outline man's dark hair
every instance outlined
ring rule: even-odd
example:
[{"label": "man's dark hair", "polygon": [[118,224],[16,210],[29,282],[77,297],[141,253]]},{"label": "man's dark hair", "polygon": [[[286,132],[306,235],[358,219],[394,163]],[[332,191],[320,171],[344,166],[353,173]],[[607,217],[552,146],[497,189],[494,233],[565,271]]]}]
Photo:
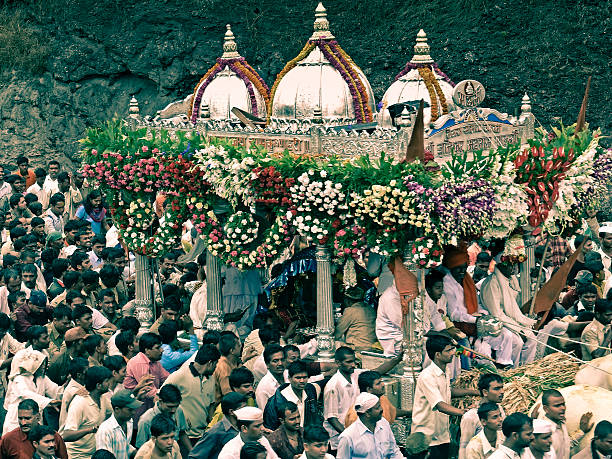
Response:
[{"label": "man's dark hair", "polygon": [[101,244],[105,245],[106,243],[106,241],[105,236],[99,234],[92,236],[91,242],[92,246],[96,244]]},{"label": "man's dark hair", "polygon": [[105,449],[98,449],[93,455],[90,459],[116,459],[115,455],[109,451]]},{"label": "man's dark hair", "polygon": [[92,312],[91,308],[90,308],[84,304],[79,304],[74,307],[72,313],[72,317],[74,321],[81,319],[84,315],[88,314],[92,314]]},{"label": "man's dark hair", "polygon": [[26,334],[29,342],[31,343],[36,340],[40,339],[41,335],[48,334],[48,330],[44,326],[38,325],[31,325],[27,330]]},{"label": "man's dark hair", "polygon": [[491,402],[485,402],[481,404],[480,404],[477,410],[477,412],[478,416],[481,421],[486,421],[488,418],[490,412],[497,410],[499,410],[499,407],[497,403]]},{"label": "man's dark hair", "polygon": [[60,167],[60,163],[56,160],[50,160],[47,164],[47,168],[49,168],[49,166],[54,165]]},{"label": "man's dark hair", "polygon": [[57,278],[61,278],[67,270],[69,266],[69,261],[66,259],[60,258],[56,258],[58,259],[53,260],[51,265],[51,269],[54,277]]},{"label": "man's dark hair", "polygon": [[85,252],[79,251],[75,251],[70,258],[70,263],[72,268],[76,270],[80,267],[80,266],[84,261],[89,259],[89,257]]},{"label": "man's dark hair", "polygon": [[177,326],[176,321],[169,321],[161,324],[158,329],[158,333],[160,337],[163,344],[169,344],[176,340],[178,331],[177,330]]},{"label": "man's dark hair", "polygon": [[[81,277],[81,273],[77,271],[67,271],[64,275],[63,279],[64,287],[67,291],[71,289],[80,281]],[[77,293],[81,293],[78,290]]]},{"label": "man's dark hair", "polygon": [[59,254],[59,250],[53,247],[49,247],[42,250],[40,257],[43,263],[46,270],[52,269],[52,265],[54,260],[58,259]]},{"label": "man's dark hair", "polygon": [[123,356],[127,356],[129,351],[129,347],[133,345],[135,338],[136,334],[131,330],[124,330],[117,335],[115,339],[115,345],[120,352]]},{"label": "man's dark hair", "polygon": [[297,355],[300,355],[300,351],[298,347],[296,345],[288,344],[290,345],[285,345],[283,348],[283,355],[284,359],[286,359],[288,355],[289,352],[295,352],[299,354]]},{"label": "man's dark hair", "polygon": [[9,268],[11,269],[5,269],[3,273],[4,278],[5,282],[7,282],[12,279],[21,279],[21,276],[19,272],[15,269]]},{"label": "man's dark hair", "polygon": [[62,305],[58,305],[53,311],[53,319],[57,320],[61,320],[65,318],[72,320],[72,312],[70,308],[66,306]]},{"label": "man's dark hair", "polygon": [[359,374],[358,379],[358,384],[360,392],[368,392],[368,389],[372,388],[376,380],[380,379],[381,375],[376,371],[369,370]]},{"label": "man's dark hair", "polygon": [[171,310],[175,312],[180,312],[182,306],[179,298],[175,296],[168,296],[170,297],[165,297],[163,303],[161,307],[161,310]]},{"label": "man's dark hair", "polygon": [[150,428],[150,432],[152,437],[157,437],[161,435],[167,434],[174,433],[176,429],[176,425],[173,419],[166,415],[160,413],[153,418],[151,422]]},{"label": "man's dark hair", "polygon": [[351,348],[347,346],[340,346],[335,352],[335,358],[336,362],[340,362],[344,361],[347,357],[351,356],[355,356],[355,351]]},{"label": "man's dark hair", "polygon": [[10,309],[13,310],[19,298],[27,296],[25,295],[27,294],[23,291],[19,290],[20,291],[11,292],[7,297],[7,299]]},{"label": "man's dark hair", "polygon": [[51,436],[55,438],[56,431],[47,425],[38,424],[33,426],[31,430],[28,434],[28,441],[39,443],[45,436]]},{"label": "man's dark hair", "polygon": [[[11,254],[7,254],[3,256],[2,268],[3,266],[5,272],[7,269],[11,269],[15,266],[19,259],[15,256]],[[3,271],[2,276],[6,279],[5,273]]]},{"label": "man's dark hair", "polygon": [[483,395],[484,391],[489,389],[492,382],[497,382],[503,384],[503,378],[499,375],[495,373],[484,373],[479,377],[478,384],[478,389],[481,395]]},{"label": "man's dark hair", "polygon": [[267,365],[269,364],[271,360],[273,355],[279,353],[283,354],[283,347],[279,345],[281,344],[276,343],[272,343],[265,347],[263,354],[264,361]]},{"label": "man's dark hair", "polygon": [[590,283],[591,284],[578,284],[576,288],[576,293],[580,296],[587,294],[591,294],[598,295],[598,292],[596,287],[594,284]]},{"label": "man's dark hair", "polygon": [[32,263],[29,263],[21,265],[21,270],[22,274],[25,272],[31,273],[32,274],[37,275],[38,272],[36,266]]},{"label": "man's dark hair", "polygon": [[140,328],[140,322],[136,317],[132,316],[123,316],[119,322],[119,330],[124,331],[130,330],[137,334]]},{"label": "man's dark hair", "polygon": [[202,340],[202,345],[207,344],[211,344],[217,346],[219,342],[221,335],[218,331],[214,330],[209,330],[203,335]]},{"label": "man's dark hair", "polygon": [[265,327],[259,330],[259,337],[261,342],[264,347],[272,343],[280,343],[280,333],[278,329],[274,327]]},{"label": "man's dark hair", "polygon": [[[61,202],[65,202],[65,197],[62,192],[61,194],[59,192],[52,195],[49,200],[49,206],[52,207],[56,205]],[[67,231],[66,227],[65,225],[64,230]]]},{"label": "man's dark hair", "polygon": [[329,434],[326,429],[319,425],[309,425],[304,428],[304,432],[303,437],[304,443],[324,443],[330,440]]},{"label": "man's dark hair", "polygon": [[[72,220],[68,220],[64,226],[64,231],[65,233],[74,231],[78,231],[80,227],[80,220],[76,219],[70,219]],[[60,194],[62,193],[57,193]],[[62,196],[63,198],[63,193]]]},{"label": "man's dark hair", "polygon": [[30,226],[33,228],[37,226],[44,226],[45,224],[45,220],[40,217],[33,217],[30,222]]},{"label": "man's dark hair", "polygon": [[40,409],[39,405],[38,404],[35,400],[31,399],[25,399],[21,401],[20,401],[18,405],[18,411],[20,410],[27,411],[31,411],[35,415],[39,413]]},{"label": "man's dark hair", "polygon": [[19,155],[16,160],[16,163],[18,166],[22,164],[29,164],[29,162],[28,158],[23,155]]},{"label": "man's dark hair", "polygon": [[[24,197],[26,202],[26,205],[29,205],[33,203],[38,202],[38,197],[33,193],[26,193]],[[31,221],[30,224],[31,226]]]},{"label": "man's dark hair", "polygon": [[121,355],[116,355],[106,356],[103,363],[104,367],[108,368],[109,370],[118,372],[122,369],[127,365],[125,360]]},{"label": "man's dark hair", "polygon": [[239,367],[232,370],[229,376],[229,384],[231,389],[238,389],[241,385],[249,383],[254,384],[254,376],[252,372],[248,368],[244,367]]},{"label": "man's dark hair", "polygon": [[563,397],[563,396],[560,391],[559,391],[555,389],[548,389],[543,391],[542,396],[542,404],[544,405],[548,405],[549,403],[549,399],[552,397]]},{"label": "man's dark hair", "polygon": [[289,365],[288,370],[289,377],[292,377],[300,373],[306,373],[308,376],[308,367],[306,363],[300,360],[297,360]]},{"label": "man's dark hair", "polygon": [[435,283],[439,282],[443,282],[444,274],[437,270],[433,270],[425,276],[425,285],[428,289],[432,287]]},{"label": "man's dark hair", "polygon": [[257,459],[258,455],[264,453],[268,453],[265,447],[257,441],[246,441],[243,445],[240,451],[239,459]]},{"label": "man's dark hair", "polygon": [[111,297],[115,300],[115,294],[113,290],[111,289],[105,288],[107,289],[103,289],[98,292],[97,297],[98,302],[102,302],[105,297]]},{"label": "man's dark hair", "polygon": [[238,339],[234,334],[229,334],[225,335],[222,335],[219,340],[219,344],[218,347],[220,352],[222,356],[228,356],[235,347],[237,343]]},{"label": "man's dark hair", "polygon": [[428,338],[426,342],[426,351],[429,358],[433,361],[436,354],[443,351],[446,347],[453,344],[452,338],[446,336],[440,335],[435,335]]},{"label": "man's dark hair", "polygon": [[73,304],[75,299],[79,298],[83,300],[84,301],[86,301],[86,297],[80,291],[71,289],[72,290],[68,290],[66,294],[65,301],[68,305],[72,305]]},{"label": "man's dark hair", "polygon": [[172,384],[164,384],[158,392],[158,396],[161,401],[165,403],[180,403],[182,399],[182,395],[179,389],[176,385]]},{"label": "man's dark hair", "polygon": [[6,331],[10,329],[11,325],[11,321],[8,315],[4,313],[0,313],[0,330],[2,330]]},{"label": "man's dark hair", "polygon": [[214,345],[208,344],[202,344],[196,354],[195,358],[195,362],[201,365],[214,361],[217,361],[220,357],[220,353],[218,349]]},{"label": "man's dark hair", "polygon": [[47,173],[45,169],[41,167],[39,167],[34,170],[34,172],[36,177],[46,177]]},{"label": "man's dark hair", "polygon": [[575,236],[574,243],[575,247],[578,248],[582,243],[582,242],[586,240],[588,242],[591,238],[588,236],[582,234],[578,234]]},{"label": "man's dark hair", "polygon": [[86,270],[81,273],[81,278],[83,282],[84,285],[98,285],[99,283],[99,275],[97,272],[90,269],[91,270]]},{"label": "man's dark hair", "polygon": [[222,411],[225,416],[229,415],[229,410],[235,410],[239,408],[242,404],[246,404],[247,398],[243,395],[237,392],[229,392],[222,398],[221,403],[221,407]]},{"label": "man's dark hair", "polygon": [[94,366],[87,368],[85,376],[85,387],[87,391],[91,391],[95,389],[97,385],[103,382],[103,381],[112,377],[112,372],[108,369],[102,366]]},{"label": "man's dark hair", "polygon": [[601,440],[603,440],[610,435],[612,435],[612,423],[607,420],[601,420],[596,426],[594,430],[594,438]]},{"label": "man's dark hair", "polygon": [[298,410],[298,406],[293,402],[287,400],[283,403],[282,404],[279,411],[280,418],[285,419],[285,412],[287,411],[290,413],[294,413]]},{"label": "man's dark hair", "polygon": [[597,299],[594,309],[595,314],[604,314],[608,312],[612,309],[612,301],[611,301],[607,299]]},{"label": "man's dark hair", "polygon": [[253,319],[253,330],[260,330],[266,327],[267,322],[268,318],[268,314],[264,312],[263,312],[256,314]]},{"label": "man's dark hair", "polygon": [[9,204],[11,208],[15,208],[18,204],[23,195],[19,194],[14,194],[10,196],[9,200]]},{"label": "man's dark hair", "polygon": [[88,360],[84,358],[80,357],[76,357],[70,361],[68,368],[68,373],[73,379],[77,377],[77,375],[85,373],[88,367]]},{"label": "man's dark hair", "polygon": [[91,334],[84,339],[84,347],[87,353],[91,356],[94,354],[96,349],[103,340],[103,339],[100,335],[92,334]]},{"label": "man's dark hair", "polygon": [[118,268],[114,265],[105,263],[102,267],[99,272],[100,279],[105,286],[109,288],[114,288],[118,283],[120,279],[121,274]]},{"label": "man's dark hair", "polygon": [[507,416],[503,421],[502,426],[502,432],[506,438],[510,437],[514,433],[520,433],[524,426],[527,425],[532,426],[532,419],[525,414],[520,412],[516,412]]},{"label": "man's dark hair", "polygon": [[151,349],[158,344],[161,345],[162,343],[160,336],[154,333],[148,332],[143,334],[140,338],[139,343],[139,351],[144,354],[147,349]]}]

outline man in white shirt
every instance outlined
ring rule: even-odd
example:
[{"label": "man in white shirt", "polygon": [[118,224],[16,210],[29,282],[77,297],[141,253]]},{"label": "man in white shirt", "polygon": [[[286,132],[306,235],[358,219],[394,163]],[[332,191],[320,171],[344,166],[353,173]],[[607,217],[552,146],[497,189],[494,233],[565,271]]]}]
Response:
[{"label": "man in white shirt", "polygon": [[517,284],[512,288],[510,281],[515,279],[512,275],[514,266],[507,262],[501,262],[496,265],[493,273],[484,280],[480,290],[480,300],[483,307],[492,315],[501,321],[503,325],[516,335],[515,341],[526,338],[521,347],[519,361],[514,361],[515,366],[526,364],[534,360],[536,351],[536,344],[535,336],[531,328],[535,325],[536,321],[524,315],[516,301],[520,288]]},{"label": "man in white shirt", "polygon": [[64,221],[63,216],[65,204],[65,199],[63,195],[58,192],[50,197],[49,202],[49,207],[42,216],[45,221],[45,231],[48,235],[53,232],[58,232],[62,233],[64,230]]},{"label": "man in white shirt", "polygon": [[[348,411],[354,404],[356,398],[359,394],[358,376],[367,369],[356,369],[354,350],[346,346],[341,346],[336,351],[335,356],[335,360],[338,365],[338,371],[330,378],[325,387],[323,401],[324,399],[324,420],[323,427],[327,430],[330,435],[330,446],[332,450],[336,449],[338,445],[340,433],[344,431],[344,424]],[[396,366],[401,360],[402,356],[400,355],[384,363],[374,370],[381,374],[385,374]]]},{"label": "man in white shirt", "polygon": [[261,410],[265,410],[265,407],[268,400],[285,381],[284,376],[284,360],[283,349],[278,343],[274,343],[267,346],[264,350],[263,355],[268,371],[260,381],[255,392],[256,401],[258,406]]},{"label": "man in white shirt", "polygon": [[524,413],[517,412],[510,415],[505,418],[502,424],[502,432],[506,438],[503,444],[494,452],[490,455],[488,459],[528,459],[528,447],[534,438],[532,423],[532,419]]},{"label": "man in white shirt", "polygon": [[231,440],[227,442],[220,452],[218,457],[225,459],[240,459],[240,452],[243,445],[249,441],[257,441],[266,449],[267,453],[266,459],[279,459],[277,455],[272,448],[268,440],[264,437],[262,432],[263,422],[263,412],[259,408],[253,407],[245,407],[234,411],[237,421],[237,425],[239,430],[239,434]]},{"label": "man in white shirt", "polygon": [[411,433],[421,432],[431,438],[429,451],[431,457],[448,457],[450,443],[449,428],[449,415],[462,416],[467,411],[451,406],[451,397],[458,397],[468,395],[478,395],[478,390],[472,389],[450,388],[450,378],[445,371],[446,367],[453,359],[456,349],[455,342],[449,337],[441,334],[428,337],[426,344],[426,352],[433,362],[422,371],[418,377],[414,397]]},{"label": "man in white shirt", "polygon": [[[478,410],[478,408],[471,408],[462,417],[460,425],[460,430],[461,434],[459,448],[459,459],[466,459],[465,450],[468,444],[473,437],[481,432],[483,428]],[[503,379],[498,374],[492,373],[485,373],[480,376],[478,383],[478,389],[482,398],[480,403],[493,403],[497,404],[501,403],[504,395],[503,388]],[[505,415],[503,408],[499,406],[501,418],[500,419],[500,427]]]},{"label": "man in white shirt", "polygon": [[47,174],[45,169],[41,168],[37,168],[35,171],[36,178],[36,182],[29,187],[26,191],[26,193],[31,193],[37,196],[39,202],[42,204],[43,210],[47,208],[50,196],[48,192],[43,189],[44,184]]},{"label": "man in white shirt", "polygon": [[401,326],[402,319],[400,295],[396,285],[394,281],[384,292],[380,297],[376,321],[376,335],[386,355],[397,355],[401,353],[401,345],[403,338],[403,332]]},{"label": "man in white shirt", "polygon": [[44,183],[43,188],[50,196],[54,194],[59,192],[58,176],[60,170],[60,166],[59,162],[55,160],[51,160],[48,164],[47,168],[48,170],[48,174],[46,178]]},{"label": "man in white shirt", "polygon": [[12,188],[10,184],[5,181],[5,171],[4,167],[0,165],[0,198],[11,195],[12,193]]},{"label": "man in white shirt", "polygon": [[599,238],[601,245],[600,249],[598,251],[601,255],[603,265],[606,272],[607,279],[609,279],[612,272],[612,222],[605,222],[599,229]]},{"label": "man in white shirt", "polygon": [[501,429],[503,418],[498,404],[491,402],[483,402],[478,408],[477,413],[479,420],[483,427],[481,431],[469,441],[463,453],[464,459],[487,459],[503,442],[504,438]]},{"label": "man in white shirt", "polygon": [[364,391],[355,399],[355,409],[359,418],[342,432],[340,436],[336,459],[351,459],[355,458],[376,459],[380,458],[391,459],[405,459],[398,447],[388,421],[382,417],[382,410],[379,399],[376,395]]},{"label": "man in white shirt", "polygon": [[304,450],[303,454],[298,459],[335,459],[332,455],[327,453],[329,441],[329,434],[322,426],[308,426],[304,431],[303,438]]},{"label": "man in white shirt", "polygon": [[558,390],[550,389],[542,392],[542,406],[544,414],[538,416],[538,418],[547,420],[555,424],[556,428],[552,435],[552,445],[558,459],[568,459],[579,451],[579,445],[585,434],[593,428],[592,413],[588,412],[582,415],[579,422],[579,429],[570,434],[566,424],[566,406],[564,397]]}]

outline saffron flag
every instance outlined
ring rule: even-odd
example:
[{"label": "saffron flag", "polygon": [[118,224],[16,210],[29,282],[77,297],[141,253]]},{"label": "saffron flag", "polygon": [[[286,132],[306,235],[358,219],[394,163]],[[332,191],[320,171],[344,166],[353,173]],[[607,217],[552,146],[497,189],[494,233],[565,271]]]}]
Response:
[{"label": "saffron flag", "polygon": [[410,141],[407,147],[405,158],[403,162],[412,162],[418,159],[422,162],[424,162],[424,154],[425,150],[424,141],[424,117],[423,113],[424,107],[424,102],[421,98]]},{"label": "saffron flag", "polygon": [[405,267],[400,257],[396,257],[391,264],[389,262],[389,269],[394,275],[396,287],[400,295],[400,299],[402,308],[402,314],[407,315],[409,311],[409,302],[416,298],[419,294],[418,281],[415,275]]},{"label": "saffron flag", "polygon": [[590,87],[591,80],[591,76],[589,76],[586,87],[585,92],[576,125],[575,134],[583,130],[585,126],[586,120],[586,110],[587,106]]}]

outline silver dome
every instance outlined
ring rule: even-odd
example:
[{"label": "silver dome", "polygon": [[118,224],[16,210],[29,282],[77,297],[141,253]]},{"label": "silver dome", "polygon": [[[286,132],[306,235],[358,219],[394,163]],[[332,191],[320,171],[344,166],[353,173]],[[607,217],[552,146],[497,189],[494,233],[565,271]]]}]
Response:
[{"label": "silver dome", "polygon": [[[417,69],[413,69],[390,85],[385,93],[382,100],[384,107],[388,107],[395,104],[405,102],[419,102],[422,98],[425,102],[424,115],[424,124],[427,127],[431,121],[431,107],[432,103],[429,92],[424,82]],[[429,48],[425,32],[421,29],[417,36],[417,42],[414,48],[416,53],[410,62],[417,64],[434,64],[434,60],[429,56]],[[453,109],[454,105],[452,97],[453,93],[453,86],[446,81],[432,69],[432,71],[445,97],[447,105],[449,111]],[[392,126],[392,120],[388,109],[384,108],[378,113],[378,120],[381,125],[387,127]],[[443,114],[442,107],[437,100],[436,102],[439,116]]]},{"label": "silver dome", "polygon": [[[204,90],[200,104],[200,114],[204,113],[203,106],[207,104],[211,119],[226,120],[231,118],[236,119],[235,115],[231,112],[232,108],[236,107],[249,113],[253,113],[252,101],[247,88],[243,80],[234,72],[230,68],[226,66],[222,71],[218,73],[210,83]],[[253,87],[254,92],[257,103],[257,116],[265,118],[266,114],[265,101],[262,95]]]},{"label": "silver dome", "polygon": [[[339,124],[355,122],[356,118],[351,93],[347,84],[339,73],[325,57],[319,48],[315,47],[306,58],[302,60],[281,79],[276,88],[271,107],[271,121],[297,119],[312,119],[316,110],[320,110],[323,121],[327,124]],[[335,38],[330,32],[325,9],[320,2],[315,11],[316,19],[314,25],[314,32],[310,40]],[[355,71],[365,87],[370,108],[375,114],[374,94],[366,77],[358,67],[354,66]]]}]

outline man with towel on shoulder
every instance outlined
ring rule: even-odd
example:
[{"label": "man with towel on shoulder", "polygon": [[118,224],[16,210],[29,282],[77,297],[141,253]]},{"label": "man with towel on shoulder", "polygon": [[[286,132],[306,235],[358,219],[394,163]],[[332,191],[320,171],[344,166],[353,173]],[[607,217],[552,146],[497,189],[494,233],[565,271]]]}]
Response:
[{"label": "man with towel on shoulder", "polygon": [[477,338],[474,345],[476,351],[487,356],[492,356],[492,351],[496,351],[495,361],[500,365],[506,366],[518,364],[523,343],[519,337],[505,328],[496,336],[487,335],[483,336],[477,336],[477,329],[476,325],[477,319],[485,313],[479,306],[476,288],[471,277],[467,272],[468,262],[467,248],[463,245],[459,248],[452,246],[446,247],[444,256],[443,265],[448,272],[444,277],[444,293],[447,299],[447,309],[449,317],[458,329],[464,332],[470,340]]}]

